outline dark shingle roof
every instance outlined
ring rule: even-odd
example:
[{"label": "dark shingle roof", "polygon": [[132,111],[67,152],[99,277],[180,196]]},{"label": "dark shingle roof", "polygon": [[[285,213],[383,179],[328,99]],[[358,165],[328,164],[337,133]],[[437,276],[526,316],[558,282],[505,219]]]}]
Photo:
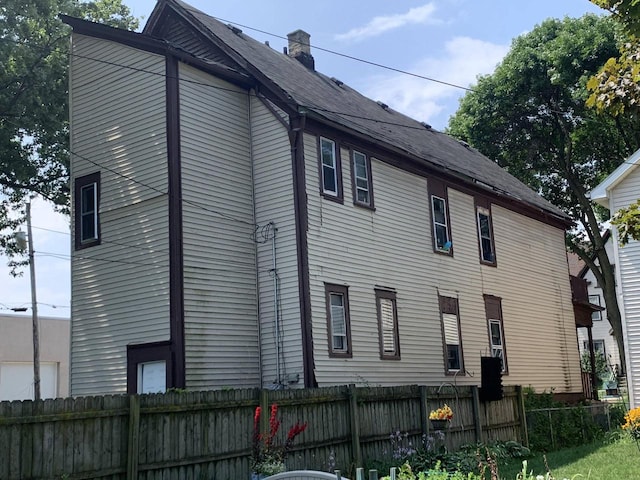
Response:
[{"label": "dark shingle roof", "polygon": [[571,221],[564,212],[547,201],[485,156],[444,133],[429,129],[419,122],[390,108],[384,109],[377,103],[344,84],[340,85],[321,73],[307,68],[298,61],[224,24],[212,17],[179,0],[163,0],[155,7],[160,10],[163,3],[184,13],[199,22],[209,35],[217,39],[242,67],[259,74],[282,92],[283,96],[299,106],[329,121],[366,136],[395,150],[400,150],[438,170],[445,170],[453,175],[521,202],[567,221]]}]

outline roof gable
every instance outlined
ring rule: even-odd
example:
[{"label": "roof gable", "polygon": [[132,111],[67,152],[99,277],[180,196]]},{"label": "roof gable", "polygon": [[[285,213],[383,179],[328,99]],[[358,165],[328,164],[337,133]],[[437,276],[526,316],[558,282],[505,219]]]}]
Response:
[{"label": "roof gable", "polygon": [[517,204],[523,205],[545,217],[551,217],[566,224],[571,220],[563,211],[551,204],[503,169],[495,162],[446,134],[426,127],[414,119],[379,104],[344,84],[337,82],[317,71],[308,69],[295,59],[277,51],[179,0],[160,0],[149,20],[144,32],[154,36],[162,35],[161,25],[165,16],[173,12],[185,18],[190,25],[197,29],[214,45],[235,62],[237,67],[253,76],[280,101],[280,106],[292,113],[297,111],[326,124],[345,129],[397,154],[404,155],[419,166],[455,178],[474,189],[487,191]]},{"label": "roof gable", "polygon": [[622,182],[640,163],[640,148],[629,157],[615,170],[604,180],[592,190],[589,194],[590,199],[602,205],[607,208],[609,208],[609,192]]}]

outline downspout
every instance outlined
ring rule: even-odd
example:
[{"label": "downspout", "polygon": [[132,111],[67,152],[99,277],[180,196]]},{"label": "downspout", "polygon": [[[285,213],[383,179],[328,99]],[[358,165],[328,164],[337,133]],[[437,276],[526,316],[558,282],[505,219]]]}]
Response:
[{"label": "downspout", "polygon": [[[258,347],[258,364],[259,386],[262,387],[263,379],[262,356],[262,337],[261,326],[260,303],[260,284],[258,262],[258,243],[254,237],[255,282],[256,292],[256,315]],[[255,184],[254,178],[255,170],[255,161],[253,149],[252,109],[252,97],[251,90],[247,91],[248,107],[247,111],[248,119],[249,150],[250,166],[250,176],[252,196],[252,208],[254,228],[254,236],[257,232],[256,215]]]},{"label": "downspout", "polygon": [[282,384],[280,368],[281,358],[280,348],[281,340],[279,310],[278,300],[279,296],[279,279],[277,270],[276,249],[276,232],[277,230],[274,223],[270,222],[272,234],[272,268],[273,280],[274,300],[273,298],[274,306],[274,320],[276,348],[276,385],[281,386]]}]

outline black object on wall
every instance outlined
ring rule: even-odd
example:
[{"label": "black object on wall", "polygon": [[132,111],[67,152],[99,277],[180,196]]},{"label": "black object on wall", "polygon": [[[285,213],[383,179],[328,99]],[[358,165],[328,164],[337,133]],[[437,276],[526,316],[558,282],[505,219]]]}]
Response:
[{"label": "black object on wall", "polygon": [[501,400],[503,397],[502,372],[502,363],[500,358],[492,357],[481,357],[481,387],[479,391],[480,400],[484,402],[491,401]]}]

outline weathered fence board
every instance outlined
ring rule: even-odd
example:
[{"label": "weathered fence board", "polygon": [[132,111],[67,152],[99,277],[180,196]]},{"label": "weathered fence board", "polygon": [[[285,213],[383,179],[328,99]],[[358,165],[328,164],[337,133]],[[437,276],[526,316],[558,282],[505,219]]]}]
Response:
[{"label": "weathered fence board", "polygon": [[295,422],[308,422],[307,430],[299,437],[287,461],[288,469],[342,470],[346,473],[391,451],[390,434],[400,431],[415,448],[433,440],[434,433],[427,419],[428,412],[446,403],[454,410],[454,417],[445,431],[446,446],[452,450],[464,443],[502,439],[526,440],[521,415],[521,390],[506,386],[504,399],[498,402],[478,403],[477,388],[446,385],[438,387],[401,386],[382,388],[343,386],[304,390],[263,391],[256,389],[200,392],[172,392],[162,395],[86,397],[24,402],[0,402],[0,476],[2,480],[68,478],[141,479],[148,480],[249,478],[252,433],[255,408],[261,404],[263,411],[263,428],[267,428],[270,405],[276,402],[282,423],[281,442]]}]

